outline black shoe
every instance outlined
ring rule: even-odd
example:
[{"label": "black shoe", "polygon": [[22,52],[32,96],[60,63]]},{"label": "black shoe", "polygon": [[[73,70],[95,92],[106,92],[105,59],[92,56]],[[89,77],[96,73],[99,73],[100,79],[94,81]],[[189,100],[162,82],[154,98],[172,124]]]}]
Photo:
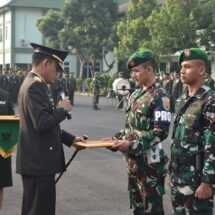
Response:
[{"label": "black shoe", "polygon": [[101,110],[97,107],[93,107],[94,110]]}]

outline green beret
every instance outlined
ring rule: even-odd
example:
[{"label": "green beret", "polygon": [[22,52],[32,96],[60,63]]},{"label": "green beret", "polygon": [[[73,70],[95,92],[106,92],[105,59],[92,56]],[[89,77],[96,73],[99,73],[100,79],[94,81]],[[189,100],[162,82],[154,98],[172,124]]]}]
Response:
[{"label": "green beret", "polygon": [[132,54],[127,63],[127,66],[130,71],[132,68],[144,63],[150,60],[154,60],[154,58],[153,53],[149,50],[145,50],[147,51],[140,51],[136,52],[133,54]]},{"label": "green beret", "polygon": [[208,62],[208,57],[206,53],[201,49],[197,48],[189,48],[191,49],[187,49],[183,50],[179,57],[179,66],[181,66],[181,63],[184,61],[194,60],[197,59],[205,61],[206,65]]}]

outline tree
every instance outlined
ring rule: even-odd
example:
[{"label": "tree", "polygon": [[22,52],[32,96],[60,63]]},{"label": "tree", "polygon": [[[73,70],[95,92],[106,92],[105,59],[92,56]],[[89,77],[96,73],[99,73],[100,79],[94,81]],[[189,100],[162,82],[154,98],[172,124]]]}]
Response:
[{"label": "tree", "polygon": [[151,42],[151,47],[154,52],[159,55],[170,55],[182,49],[191,47],[196,46],[197,33],[196,33],[198,25],[193,16],[193,12],[197,5],[197,0],[166,0],[163,5],[160,11],[154,11],[148,19],[146,24],[150,30]]},{"label": "tree", "polygon": [[80,78],[83,79],[83,66],[87,61],[91,66],[91,71],[94,72],[95,70],[95,64],[97,59],[101,59],[104,55],[104,50],[108,51],[113,49],[116,39],[114,35],[114,26],[116,22],[117,18],[118,8],[118,4],[113,0],[66,0],[62,11],[56,12],[53,11],[49,12],[39,20],[37,25],[39,29],[45,37],[47,42],[51,46],[56,48],[59,43],[62,48],[67,49],[70,47],[73,53],[77,55],[80,63]]},{"label": "tree", "polygon": [[204,3],[204,4],[199,5],[199,6],[194,13],[194,16],[198,22],[198,37],[199,45],[205,47],[206,50],[209,51],[215,51],[215,0],[209,0],[209,1]]},{"label": "tree", "polygon": [[[114,0],[99,0],[101,1],[93,0],[67,0],[63,9],[64,27],[60,34],[61,40],[64,47],[71,46],[75,48],[77,56],[79,59],[82,69],[84,62],[89,61],[91,65],[91,71],[94,72],[95,70],[95,64],[97,59],[101,59],[103,56],[103,52],[104,48],[107,51],[113,49],[115,43],[111,35],[114,35],[113,28],[116,22],[117,16],[118,6]],[[80,71],[82,77],[84,71]]]},{"label": "tree", "polygon": [[150,40],[149,35],[149,30],[147,26],[145,25],[145,21],[147,18],[151,13],[154,8],[156,8],[156,0],[131,0],[129,3],[128,12],[127,12],[125,20],[119,21],[118,26],[117,35],[119,39],[115,52],[116,50],[117,57],[120,59],[127,59],[132,53],[136,51],[142,46],[142,47],[146,46],[146,48],[149,40]]},{"label": "tree", "polygon": [[44,37],[46,41],[46,42],[50,47],[59,48],[60,48],[59,38],[58,36],[58,32],[62,29],[64,25],[63,21],[63,17],[61,15],[60,11],[49,10],[46,15],[37,20],[37,27]]}]

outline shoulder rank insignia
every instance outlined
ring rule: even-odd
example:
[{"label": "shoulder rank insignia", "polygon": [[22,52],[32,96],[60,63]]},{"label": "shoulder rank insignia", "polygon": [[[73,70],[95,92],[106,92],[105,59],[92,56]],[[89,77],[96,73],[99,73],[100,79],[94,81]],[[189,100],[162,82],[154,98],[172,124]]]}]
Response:
[{"label": "shoulder rank insignia", "polygon": [[188,57],[192,54],[191,53],[190,49],[185,49],[184,51],[184,55],[187,57]]},{"label": "shoulder rank insignia", "polygon": [[171,110],[170,109],[170,99],[167,97],[163,97],[162,100],[164,109],[167,111]]},{"label": "shoulder rank insignia", "polygon": [[35,82],[39,82],[42,83],[43,82],[41,78],[37,76],[34,76],[34,80]]}]

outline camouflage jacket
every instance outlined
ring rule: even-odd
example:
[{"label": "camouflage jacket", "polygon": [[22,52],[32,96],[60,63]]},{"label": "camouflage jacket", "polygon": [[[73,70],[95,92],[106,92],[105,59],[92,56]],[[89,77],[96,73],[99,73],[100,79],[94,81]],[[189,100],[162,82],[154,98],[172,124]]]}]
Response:
[{"label": "camouflage jacket", "polygon": [[[208,87],[203,85],[193,97],[189,97],[187,92],[181,97],[177,100],[176,107],[176,113],[173,132],[173,141],[171,145],[171,159],[169,167],[169,170],[171,177],[173,183],[185,185],[198,184],[202,181],[208,183],[215,184],[215,114],[215,92],[210,90]],[[198,165],[199,162],[202,165]]]},{"label": "camouflage jacket", "polygon": [[[128,106],[126,111],[127,117],[125,125],[125,129],[118,133],[117,138],[129,140],[129,150],[128,154],[138,156],[144,153],[149,149],[162,141],[167,138],[168,134],[169,127],[171,119],[170,106],[170,100],[169,96],[166,91],[161,88],[156,87],[155,84],[145,90],[141,89],[136,90],[129,98]],[[163,150],[161,150],[160,155],[164,156]]]}]

